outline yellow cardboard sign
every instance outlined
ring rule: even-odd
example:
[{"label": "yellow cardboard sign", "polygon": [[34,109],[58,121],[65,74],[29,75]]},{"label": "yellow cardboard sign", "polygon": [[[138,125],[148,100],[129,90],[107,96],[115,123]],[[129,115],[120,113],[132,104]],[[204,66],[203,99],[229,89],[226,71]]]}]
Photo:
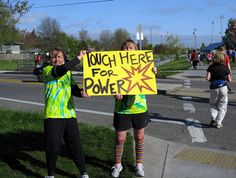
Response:
[{"label": "yellow cardboard sign", "polygon": [[144,94],[156,94],[157,92],[156,82],[155,75],[152,70],[154,66],[153,58],[153,54],[151,50],[139,50],[137,51],[109,51],[95,52],[87,53],[83,58],[83,70],[84,68],[83,77],[84,78],[83,85],[84,91],[91,95],[110,95],[121,94],[125,95]]}]

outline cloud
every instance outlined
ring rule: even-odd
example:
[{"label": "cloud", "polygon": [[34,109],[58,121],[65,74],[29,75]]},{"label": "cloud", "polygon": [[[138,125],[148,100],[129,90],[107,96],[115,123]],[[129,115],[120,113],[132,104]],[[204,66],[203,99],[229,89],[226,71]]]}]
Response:
[{"label": "cloud", "polygon": [[227,1],[211,0],[208,0],[207,3],[208,6],[213,7],[221,6],[227,4]]},{"label": "cloud", "polygon": [[49,15],[45,13],[34,13],[32,14],[28,14],[25,16],[24,16],[21,18],[19,23],[22,25],[31,25],[38,24],[41,20],[41,19],[46,17]]},{"label": "cloud", "polygon": [[82,20],[75,22],[77,23],[72,23],[66,26],[67,32],[68,30],[71,31],[78,31],[82,29],[89,31],[89,33],[92,32],[99,32],[105,29],[107,30],[111,30],[112,28],[110,24],[107,24],[103,22],[103,19],[96,19],[89,17],[87,18],[86,18]]},{"label": "cloud", "polygon": [[151,23],[145,24],[143,25],[145,29],[151,29],[149,30],[153,29],[158,30],[162,28],[162,25],[157,24],[159,23],[153,22],[149,22]]},{"label": "cloud", "polygon": [[236,5],[230,7],[230,12],[235,13],[236,13]]},{"label": "cloud", "polygon": [[189,9],[186,7],[177,7],[175,8],[162,8],[158,10],[158,13],[164,15],[173,15],[181,13]]}]

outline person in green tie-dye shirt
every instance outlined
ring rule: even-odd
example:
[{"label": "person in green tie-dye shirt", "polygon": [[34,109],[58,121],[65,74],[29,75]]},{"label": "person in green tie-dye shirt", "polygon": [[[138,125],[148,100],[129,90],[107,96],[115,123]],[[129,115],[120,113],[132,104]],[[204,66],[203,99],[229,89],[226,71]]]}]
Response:
[{"label": "person in green tie-dye shirt", "polygon": [[77,122],[75,109],[74,107],[73,96],[82,97],[90,97],[79,88],[72,77],[71,70],[75,65],[79,64],[82,58],[86,51],[81,51],[78,57],[70,61],[66,61],[66,56],[63,50],[59,48],[54,48],[51,53],[52,57],[51,58],[52,65],[47,66],[43,68],[43,79],[45,91],[45,108],[44,112],[45,116],[44,122],[45,146],[46,160],[48,176],[45,176],[45,178],[54,178],[55,169],[56,165],[56,161],[60,150],[62,139],[64,139],[65,143],[69,150],[74,161],[80,172],[82,178],[90,178],[86,172],[84,155],[80,141],[80,134],[79,127]]},{"label": "person in green tie-dye shirt", "polygon": [[[115,162],[114,166],[112,166],[111,171],[111,175],[114,177],[119,177],[120,173],[123,168],[121,163],[124,146],[126,138],[126,134],[129,129],[133,128],[134,130],[135,148],[136,156],[135,175],[139,177],[144,177],[144,168],[142,162],[143,162],[144,146],[144,129],[147,125],[149,121],[147,104],[146,103],[146,99],[145,95],[141,94],[135,95],[125,95],[117,94],[115,97],[115,109],[114,114],[113,123],[115,130],[115,148],[114,152],[115,152],[114,156]],[[136,50],[137,48],[133,40],[127,39],[122,45],[122,50]],[[153,67],[153,73],[157,73],[157,68]]]}]

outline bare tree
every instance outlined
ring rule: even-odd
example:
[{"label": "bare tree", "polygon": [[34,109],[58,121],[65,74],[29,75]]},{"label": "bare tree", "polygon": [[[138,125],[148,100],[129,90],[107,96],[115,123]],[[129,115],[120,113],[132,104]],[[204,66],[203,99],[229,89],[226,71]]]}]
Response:
[{"label": "bare tree", "polygon": [[81,29],[81,31],[79,31],[79,40],[83,41],[87,41],[91,39],[90,38],[87,30]]},{"label": "bare tree", "polygon": [[122,43],[127,39],[128,39],[130,35],[129,34],[127,30],[119,28],[120,29],[118,29],[114,32],[111,48],[113,50],[120,50],[121,48]]},{"label": "bare tree", "polygon": [[41,48],[45,50],[50,50],[53,48],[51,47],[59,46],[60,44],[60,39],[61,33],[60,26],[59,22],[55,19],[50,17],[47,17],[43,19],[37,29],[37,33],[40,39]]},{"label": "bare tree", "polygon": [[101,45],[103,50],[109,50],[111,46],[112,42],[112,37],[113,37],[112,33],[108,30],[104,30],[99,34]]}]

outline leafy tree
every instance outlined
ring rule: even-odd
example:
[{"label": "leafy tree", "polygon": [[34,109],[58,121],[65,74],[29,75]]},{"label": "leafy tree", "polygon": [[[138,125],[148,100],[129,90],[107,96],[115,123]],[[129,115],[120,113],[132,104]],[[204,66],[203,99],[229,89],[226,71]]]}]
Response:
[{"label": "leafy tree", "polygon": [[229,19],[228,23],[228,27],[225,32],[225,36],[223,38],[224,43],[226,44],[227,48],[234,49],[236,48],[236,19],[230,18],[232,19]]},{"label": "leafy tree", "polygon": [[200,49],[201,50],[205,49],[206,47],[205,43],[202,43]]},{"label": "leafy tree", "polygon": [[36,33],[34,29],[33,28],[32,32],[28,32],[24,31],[21,32],[21,37],[24,44],[23,45],[23,49],[31,49],[37,46],[38,38],[36,35]]},{"label": "leafy tree", "polygon": [[[0,45],[1,47],[4,42],[13,42],[19,39],[19,32],[16,28],[15,26],[22,16],[29,11],[31,7],[28,2],[28,0],[16,0],[12,1],[6,0],[8,1],[0,1]],[[2,53],[2,48],[1,51]]]},{"label": "leafy tree", "polygon": [[179,36],[169,35],[167,38],[167,45],[169,49],[169,54],[175,54],[177,59],[178,59],[181,51],[182,49],[182,45],[181,47],[180,41],[178,37]]},{"label": "leafy tree", "polygon": [[158,44],[154,46],[153,53],[156,54],[166,54],[168,50],[168,47],[164,44]]},{"label": "leafy tree", "polygon": [[84,40],[80,41],[78,43],[78,49],[81,50],[85,50],[83,49],[88,50],[89,47],[87,42]]},{"label": "leafy tree", "polygon": [[94,40],[90,42],[90,48],[96,51],[98,51],[102,50],[102,46],[100,41],[96,40]]},{"label": "leafy tree", "polygon": [[79,31],[79,40],[83,41],[87,41],[91,40],[89,36],[88,31],[84,29],[81,29],[81,31]]}]

